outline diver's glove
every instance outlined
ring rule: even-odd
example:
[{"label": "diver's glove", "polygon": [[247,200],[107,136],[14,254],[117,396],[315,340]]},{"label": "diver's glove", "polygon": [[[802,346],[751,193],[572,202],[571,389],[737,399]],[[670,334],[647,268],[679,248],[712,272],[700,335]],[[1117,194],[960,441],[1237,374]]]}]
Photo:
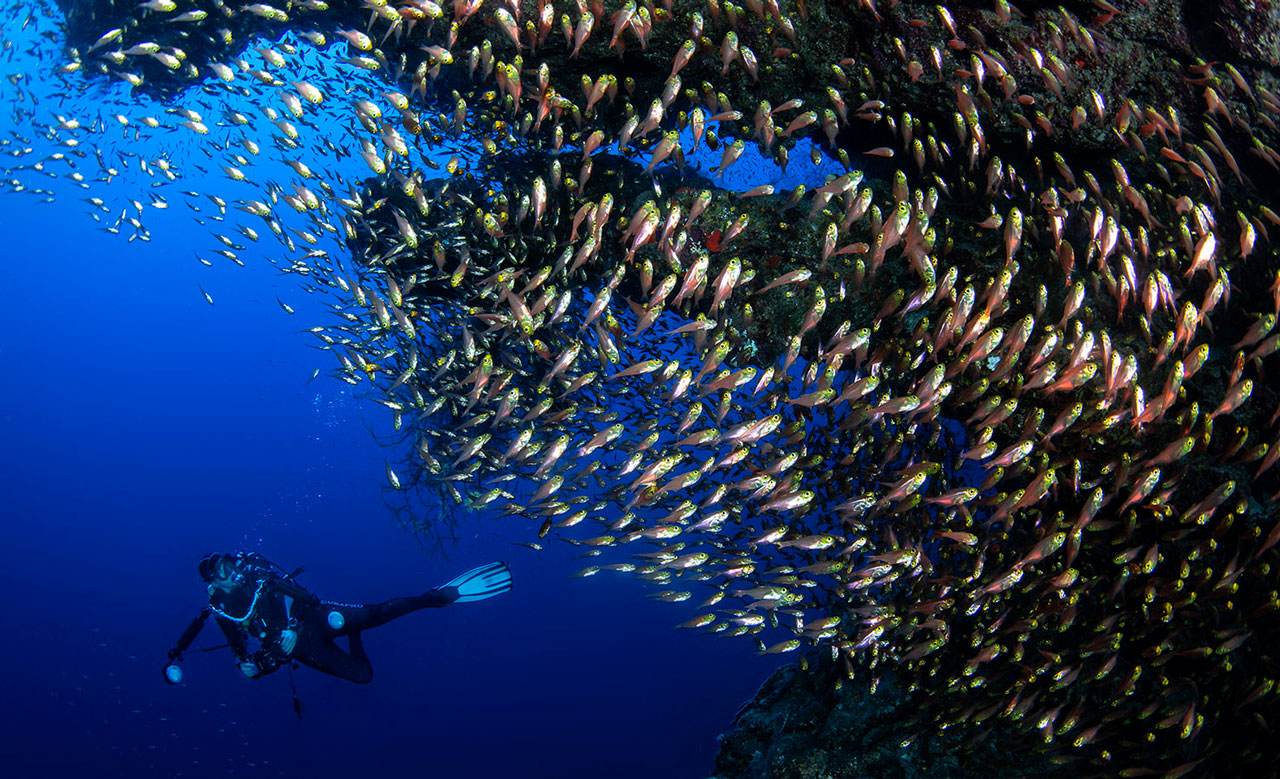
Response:
[{"label": "diver's glove", "polygon": [[239,667],[243,674],[248,678],[255,678],[261,674],[255,661],[249,657],[240,661]]},{"label": "diver's glove", "polygon": [[286,629],[281,632],[279,644],[280,649],[283,654],[287,656],[291,655],[295,648],[297,643],[298,635],[297,631],[292,629]]}]

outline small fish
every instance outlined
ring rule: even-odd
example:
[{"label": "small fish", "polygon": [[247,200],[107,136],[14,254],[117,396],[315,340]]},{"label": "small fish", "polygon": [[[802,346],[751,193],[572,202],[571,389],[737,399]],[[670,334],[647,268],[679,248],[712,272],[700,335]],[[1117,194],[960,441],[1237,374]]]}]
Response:
[{"label": "small fish", "polygon": [[760,289],[754,294],[759,295],[779,287],[789,284],[807,282],[812,276],[812,271],[807,268],[804,268],[786,273]]},{"label": "small fish", "polygon": [[809,550],[816,550],[827,549],[833,546],[841,540],[831,535],[823,534],[821,535],[810,535],[787,541],[782,541],[777,544],[778,548],[784,548],[791,547]]},{"label": "small fish", "polygon": [[1253,380],[1245,379],[1234,386],[1228,391],[1221,404],[1209,415],[1209,419],[1213,419],[1224,414],[1229,414],[1237,409],[1250,397],[1253,387]]},{"label": "small fish", "polygon": [[716,620],[715,614],[701,614],[677,626],[676,629],[683,629],[703,627],[710,624]]}]

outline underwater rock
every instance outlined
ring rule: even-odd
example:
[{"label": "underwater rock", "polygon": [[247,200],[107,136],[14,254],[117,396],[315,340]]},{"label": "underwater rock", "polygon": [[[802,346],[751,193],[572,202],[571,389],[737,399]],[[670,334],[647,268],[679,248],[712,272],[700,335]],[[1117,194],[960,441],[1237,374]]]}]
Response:
[{"label": "underwater rock", "polygon": [[833,672],[829,669],[803,670],[792,664],[777,670],[735,717],[732,729],[721,736],[714,779],[909,779],[915,777],[1009,777],[1043,774],[1049,766],[1045,762],[1014,757],[1000,747],[1000,730],[994,727],[976,742],[963,739],[956,732],[910,739],[911,702],[894,679],[887,676],[873,693],[867,684],[847,683],[832,693]]},{"label": "underwater rock", "polygon": [[1226,39],[1237,55],[1247,60],[1272,66],[1280,65],[1280,6],[1268,0],[1221,0],[1218,23]]}]

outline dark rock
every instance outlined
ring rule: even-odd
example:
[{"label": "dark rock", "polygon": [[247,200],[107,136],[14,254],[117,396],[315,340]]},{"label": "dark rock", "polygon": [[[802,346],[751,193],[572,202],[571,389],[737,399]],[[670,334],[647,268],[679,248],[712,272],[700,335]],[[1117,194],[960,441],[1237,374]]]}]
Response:
[{"label": "dark rock", "polygon": [[1239,57],[1252,62],[1273,66],[1280,65],[1280,4],[1267,0],[1222,0],[1218,12],[1218,24],[1226,38],[1227,42]]},{"label": "dark rock", "polygon": [[829,669],[803,670],[793,664],[776,671],[736,716],[731,730],[721,736],[714,779],[903,779],[949,777],[982,779],[1047,774],[1050,767],[1041,756],[1012,756],[1000,747],[1003,729],[990,725],[977,738],[972,731],[923,732],[914,723],[917,707],[891,676],[885,676],[873,694],[866,682],[848,682],[835,691],[836,672]]}]

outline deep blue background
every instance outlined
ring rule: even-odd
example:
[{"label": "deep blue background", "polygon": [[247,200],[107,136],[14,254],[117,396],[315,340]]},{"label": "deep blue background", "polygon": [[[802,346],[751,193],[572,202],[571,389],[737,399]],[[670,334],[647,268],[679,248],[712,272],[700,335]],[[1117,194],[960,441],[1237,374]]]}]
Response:
[{"label": "deep blue background", "polygon": [[[577,548],[555,542],[540,554],[512,544],[533,532],[518,519],[468,522],[463,542],[446,557],[421,548],[384,506],[383,459],[400,455],[380,448],[367,428],[383,429],[387,413],[325,375],[307,385],[312,370],[335,365],[300,329],[326,321],[295,280],[250,257],[248,267],[198,265],[190,255],[212,242],[179,205],[147,216],[155,241],[131,243],[97,229],[73,193],[42,205],[31,194],[0,193],[0,233],[7,237],[1,271],[0,483],[5,555],[0,571],[5,627],[0,657],[6,676],[0,762],[9,776],[350,776],[354,775],[699,777],[711,773],[717,735],[781,659],[755,657],[752,643],[671,629],[693,614],[692,602],[668,606],[645,598],[654,589],[615,573],[577,580]],[[323,597],[370,601],[423,591],[478,563],[507,558],[516,574],[516,590],[492,601],[411,615],[366,635],[376,680],[362,688],[304,669],[295,675],[307,715],[296,721],[284,672],[255,682],[241,677],[228,651],[187,655],[185,684],[170,688],[160,677],[165,653],[204,600],[194,563],[208,550],[256,549],[286,567],[308,566],[300,581]],[[212,624],[196,647],[221,643]],[[289,317],[275,303],[277,294],[299,312]],[[214,295],[216,306],[205,305],[197,281]]]}]

